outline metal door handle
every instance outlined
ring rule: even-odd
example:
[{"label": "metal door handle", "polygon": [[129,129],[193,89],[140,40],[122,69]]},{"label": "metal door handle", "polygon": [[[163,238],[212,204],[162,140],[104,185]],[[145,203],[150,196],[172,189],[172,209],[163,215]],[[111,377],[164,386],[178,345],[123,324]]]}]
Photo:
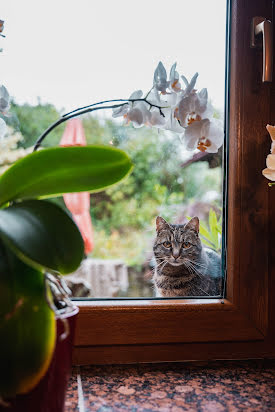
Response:
[{"label": "metal door handle", "polygon": [[273,60],[273,45],[272,26],[272,22],[262,17],[254,17],[252,20],[251,46],[252,47],[259,47],[259,43],[256,38],[261,32],[262,34],[263,61],[263,69],[262,82],[272,82]]}]

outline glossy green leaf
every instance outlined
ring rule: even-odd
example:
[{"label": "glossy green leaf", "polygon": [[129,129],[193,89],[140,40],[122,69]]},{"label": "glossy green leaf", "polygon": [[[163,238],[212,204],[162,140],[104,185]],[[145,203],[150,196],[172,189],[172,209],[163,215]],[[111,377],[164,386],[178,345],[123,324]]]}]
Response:
[{"label": "glossy green leaf", "polygon": [[[222,233],[221,232],[220,224],[218,223],[216,213],[211,209],[209,213],[209,222],[210,230],[208,229],[206,224],[204,222],[200,221],[200,236],[203,243],[207,246],[217,251],[220,249],[220,239],[218,233]],[[188,216],[187,215],[187,219],[189,220],[192,218]]]},{"label": "glossy green leaf", "polygon": [[211,235],[206,226],[201,220],[200,223],[200,234],[204,236],[206,238],[210,240],[211,240]]},{"label": "glossy green leaf", "polygon": [[210,209],[209,214],[209,224],[211,235],[211,239],[215,246],[216,251],[218,248],[219,250],[219,243],[218,226],[218,222],[216,214],[214,210],[212,209]]},{"label": "glossy green leaf", "polygon": [[4,204],[9,201],[18,199],[41,198],[51,197],[60,195],[64,193],[87,191],[92,192],[101,190],[119,181],[132,171],[132,164],[128,156],[122,151],[118,149],[105,146],[86,146],[84,147],[58,147],[45,149],[28,155],[11,166],[0,178],[0,204]]},{"label": "glossy green leaf", "polygon": [[11,250],[4,245],[0,238],[0,339],[1,343],[0,360],[1,369],[0,380],[0,397],[4,398],[27,392],[35,386],[47,371],[54,352],[56,331],[55,327],[56,323],[54,314],[47,304],[45,298],[44,274],[26,265],[13,254]]},{"label": "glossy green leaf", "polygon": [[209,247],[213,249],[215,249],[215,244],[211,242],[211,241],[201,234],[200,235],[201,239],[204,244]]},{"label": "glossy green leaf", "polygon": [[27,200],[15,204],[5,209],[0,209],[0,236],[17,255],[28,264],[38,268],[43,267],[47,269],[58,271],[64,274],[72,272],[79,266],[84,254],[84,247],[81,235],[76,225],[69,215],[58,206],[49,201],[39,200]]}]

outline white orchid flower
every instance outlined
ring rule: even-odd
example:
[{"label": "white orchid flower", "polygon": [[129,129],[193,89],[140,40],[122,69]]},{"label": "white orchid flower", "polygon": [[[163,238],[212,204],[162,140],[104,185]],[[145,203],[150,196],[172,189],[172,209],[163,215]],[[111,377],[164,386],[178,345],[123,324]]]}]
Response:
[{"label": "white orchid flower", "polygon": [[267,168],[265,168],[262,172],[262,173],[264,176],[265,177],[270,180],[275,182],[275,170]]},{"label": "white orchid flower", "polygon": [[125,117],[127,123],[132,122],[134,127],[137,128],[141,127],[144,125],[151,127],[157,127],[159,128],[164,126],[166,122],[165,117],[161,115],[159,109],[155,108],[151,108],[147,103],[143,102],[136,102],[133,108],[130,109]]},{"label": "white orchid flower", "polygon": [[123,116],[127,125],[132,122],[134,127],[137,128],[142,127],[143,125],[158,127],[162,127],[165,125],[166,121],[165,117],[160,114],[160,110],[158,108],[150,107],[150,102],[154,105],[161,106],[162,104],[158,94],[157,90],[153,89],[147,98],[149,103],[142,101],[138,101],[142,98],[143,92],[140,90],[136,91],[129,96],[129,100],[138,100],[133,102],[130,101],[122,106],[117,108],[113,109],[113,117]]},{"label": "white orchid flower", "polygon": [[[150,116],[149,109],[148,111],[148,106],[145,102],[141,101],[137,101],[135,102],[129,102],[129,108],[128,112],[124,116],[126,123],[132,122],[134,127],[137,128],[142,127],[148,120]],[[129,98],[129,100],[134,99],[141,99],[143,94],[144,93],[140,90],[133,92]]]},{"label": "white orchid flower", "polygon": [[167,130],[174,132],[178,134],[182,134],[185,132],[185,128],[181,126],[178,120],[174,115],[173,113],[168,113],[164,112],[166,120],[166,124],[164,128]]},{"label": "white orchid flower", "polygon": [[166,105],[170,106],[171,108],[171,109],[176,106],[179,100],[179,94],[175,93],[177,92],[173,92],[171,93],[166,95],[167,97]]},{"label": "white orchid flower", "polygon": [[[150,104],[154,105],[159,107],[164,115],[168,118],[168,114],[169,116],[171,114],[172,106],[174,106],[177,100],[177,96],[176,93],[168,93],[164,96],[159,94],[159,93],[156,88],[153,88],[148,95],[147,100]],[[155,110],[159,112],[159,109],[155,107],[155,108],[152,109]]]},{"label": "white orchid flower", "polygon": [[2,139],[5,135],[7,131],[7,127],[5,122],[1,117],[0,119],[0,139]]},{"label": "white orchid flower", "polygon": [[[147,100],[149,103],[149,108],[151,115],[149,119],[147,124],[148,126],[152,126],[160,128],[164,128],[170,115],[171,115],[171,105],[169,101],[168,101],[171,95],[169,94],[165,95],[165,100],[161,100],[160,95],[156,88],[153,88],[150,92],[147,98]],[[157,107],[151,106],[151,108],[150,108],[150,104],[154,105],[159,107]]]},{"label": "white orchid flower", "polygon": [[275,154],[269,154],[266,159],[266,165],[268,169],[271,169],[275,171]]},{"label": "white orchid flower", "polygon": [[181,77],[183,81],[184,82],[186,87],[184,91],[184,95],[186,96],[190,94],[193,90],[195,86],[197,80],[198,74],[197,72],[196,72],[189,83],[186,77],[182,75]]},{"label": "white orchid flower", "polygon": [[[205,151],[209,153],[217,153],[219,148],[223,145],[224,139],[224,130],[222,124],[222,122],[216,119],[212,119],[209,126],[208,133],[204,138],[201,138],[198,144],[197,148],[201,151]],[[209,142],[210,140],[210,144],[209,146]]]},{"label": "white orchid flower", "polygon": [[169,87],[172,91],[177,93],[181,91],[182,91],[180,82],[179,81],[179,74],[176,70],[176,67],[177,63],[174,63],[171,68],[170,73]]},{"label": "white orchid flower", "polygon": [[127,113],[123,116],[125,120],[125,123],[128,124],[131,122],[135,128],[139,128],[143,126],[144,124],[148,124],[149,120],[150,120],[151,114],[149,110],[149,106],[144,102],[140,101],[136,102],[133,102]]},{"label": "white orchid flower", "polygon": [[213,119],[213,109],[211,105],[208,101],[208,93],[206,87],[199,92],[194,89],[198,75],[196,72],[189,83],[185,76],[181,77],[185,86],[185,90],[181,86],[179,73],[176,70],[176,62],[172,65],[168,82],[166,69],[160,61],[154,73],[154,86],[144,98],[141,90],[135,91],[129,98],[130,101],[117,108],[113,109],[113,117],[123,116],[126,123],[132,122],[134,127],[141,127],[144,125],[151,127],[156,127],[172,131],[180,135],[186,143],[187,149],[191,150],[198,149],[204,152],[215,153],[223,143],[223,128],[221,123],[217,119]]},{"label": "white orchid flower", "polygon": [[[123,117],[127,116],[127,114],[134,106],[134,105],[139,102],[128,102],[119,107],[113,109],[112,117],[116,118],[117,117],[123,116]],[[129,100],[138,99],[142,98],[143,93],[142,90],[137,90],[130,95]]]},{"label": "white orchid flower", "polygon": [[121,106],[113,109],[112,116],[112,117],[116,118],[122,116],[123,116],[128,113],[129,107],[129,103],[126,103]]},{"label": "white orchid flower", "polygon": [[[195,106],[195,110],[196,112],[201,114],[205,113],[207,108],[208,108],[208,93],[206,88],[203,88],[200,92],[196,94]],[[208,115],[207,117],[209,117]]]},{"label": "white orchid flower", "polygon": [[126,119],[126,123],[132,122],[134,127],[137,128],[141,127],[149,122],[151,115],[150,110],[149,112],[148,105],[144,102],[135,102],[128,112],[124,117]]},{"label": "white orchid flower", "polygon": [[167,75],[166,70],[162,62],[159,62],[157,67],[154,73],[154,87],[163,94],[164,94],[168,93],[166,91],[169,86],[169,82],[167,80]]},{"label": "white orchid flower", "polygon": [[268,131],[272,141],[271,148],[271,150],[270,150],[272,154],[275,154],[275,126],[269,125],[267,125],[266,128]]},{"label": "white orchid flower", "polygon": [[163,102],[160,97],[160,95],[158,91],[154,86],[147,95],[147,101],[153,104],[160,106],[164,103]]},{"label": "white orchid flower", "polygon": [[185,131],[184,138],[187,150],[193,150],[196,148],[203,152],[216,153],[223,143],[223,129],[221,124],[218,120],[214,119],[211,121],[208,119],[204,119],[199,121],[195,121],[188,126]]},{"label": "white orchid flower", "polygon": [[193,123],[193,122],[212,117],[213,113],[213,109],[211,104],[208,104],[208,96],[207,89],[203,89],[197,94],[194,90],[191,94],[182,97],[175,109],[174,115],[180,123],[182,127],[186,127]]},{"label": "white orchid flower", "polygon": [[271,154],[268,155],[266,159],[266,164],[267,168],[262,171],[262,174],[268,179],[272,181],[275,181],[275,126],[267,125],[266,128],[268,131],[270,135],[272,141],[271,148]]},{"label": "white orchid flower", "polygon": [[8,92],[5,86],[3,84],[0,88],[0,112],[4,114],[9,110],[10,106],[10,97]]},{"label": "white orchid flower", "polygon": [[186,146],[187,150],[195,150],[197,147],[199,142],[207,133],[210,122],[209,119],[205,119],[198,121],[194,122],[188,126],[185,130],[184,139]]},{"label": "white orchid flower", "polygon": [[164,116],[159,113],[161,112],[157,109],[154,109],[148,113],[150,113],[150,116],[146,124],[149,126],[153,126],[155,127],[162,128],[165,126],[166,122],[166,120]]},{"label": "white orchid flower", "polygon": [[197,113],[195,112],[196,106],[195,102],[197,98],[195,93],[189,95],[182,98],[176,107],[174,111],[174,116],[179,122],[182,127],[187,127],[190,123],[190,119],[201,120],[201,117],[197,118],[196,117]]},{"label": "white orchid flower", "polygon": [[137,127],[142,127],[144,124],[144,120],[143,111],[139,108],[136,107],[136,108],[131,109],[125,116],[126,121],[127,125],[130,121],[132,122],[134,127],[139,128]]},{"label": "white orchid flower", "polygon": [[141,99],[143,94],[142,90],[138,90],[134,92],[130,95],[129,100],[134,99]]}]

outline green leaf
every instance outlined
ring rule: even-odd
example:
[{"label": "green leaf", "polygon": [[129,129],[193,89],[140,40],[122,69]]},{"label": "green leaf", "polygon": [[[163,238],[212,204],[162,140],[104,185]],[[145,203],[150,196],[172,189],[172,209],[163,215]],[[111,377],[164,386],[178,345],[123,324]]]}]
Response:
[{"label": "green leaf", "polygon": [[[221,223],[217,221],[217,217],[215,211],[212,210],[214,209],[210,209],[208,221],[209,221],[210,230],[209,231],[206,225],[203,221],[200,221],[200,236],[203,243],[207,246],[218,251],[220,250],[220,241],[218,233],[222,233]],[[190,221],[191,217],[188,216],[187,217]]]},{"label": "green leaf", "polygon": [[0,209],[0,235],[3,240],[14,252],[19,257],[27,263],[37,268],[43,267],[47,269],[58,271],[64,274],[72,272],[77,269],[83,257],[84,249],[82,237],[76,225],[69,215],[58,206],[48,201],[38,200],[27,200],[13,205],[5,209]]},{"label": "green leaf", "polygon": [[211,232],[216,230],[217,224],[218,224],[217,219],[217,217],[215,211],[212,209],[210,209],[209,214],[209,225]]},{"label": "green leaf", "polygon": [[119,181],[130,173],[132,169],[132,163],[128,156],[122,151],[118,149],[105,146],[85,146],[83,147],[67,147],[63,148],[59,147],[45,149],[28,155],[11,166],[0,178],[0,204],[4,204],[9,201],[21,199],[54,197],[65,193],[86,191],[93,192],[102,190],[107,187],[112,185]]},{"label": "green leaf", "polygon": [[1,345],[0,358],[1,370],[6,372],[0,374],[0,397],[8,397],[29,391],[36,385],[46,372],[51,361],[55,345],[56,323],[54,314],[45,301],[45,291],[44,274],[28,266],[16,257],[0,240],[0,337]]},{"label": "green leaf", "polygon": [[200,222],[200,234],[204,236],[206,239],[211,240],[211,235],[206,226],[201,220]]},{"label": "green leaf", "polygon": [[200,233],[201,240],[205,245],[213,249],[215,249],[215,245],[201,234]]},{"label": "green leaf", "polygon": [[217,217],[215,211],[212,209],[210,209],[209,214],[209,224],[211,236],[211,240],[214,244],[215,245],[215,249],[218,249],[219,246],[218,231],[217,229],[218,225]]}]

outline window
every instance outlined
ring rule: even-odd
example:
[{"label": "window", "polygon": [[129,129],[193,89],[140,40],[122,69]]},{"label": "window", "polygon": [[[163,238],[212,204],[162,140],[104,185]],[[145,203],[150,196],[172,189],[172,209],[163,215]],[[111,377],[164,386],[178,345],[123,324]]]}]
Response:
[{"label": "window", "polygon": [[227,240],[227,278],[226,299],[166,301],[96,302],[90,305],[80,302],[81,309],[78,324],[74,362],[79,363],[108,363],[166,361],[225,358],[274,357],[274,259],[271,250],[271,237],[274,230],[272,204],[274,196],[260,174],[269,145],[264,125],[274,120],[274,84],[261,84],[261,53],[249,48],[251,20],[254,16],[261,15],[272,20],[272,2],[232,0],[229,9],[230,53],[228,57],[228,66],[230,70],[228,77],[229,89],[229,117],[227,125],[229,134],[228,160],[228,217]]},{"label": "window", "polygon": [[[174,24],[174,17],[166,18],[164,33],[159,24],[166,6],[165,2],[141,0],[133,16],[138,25],[132,30],[131,9],[125,10],[126,0],[120,0],[109,5],[109,13],[105,14],[105,4],[98,1],[91,3],[83,1],[77,6],[63,1],[54,6],[55,14],[48,6],[43,7],[43,16],[34,8],[35,21],[27,19],[16,22],[29,39],[25,58],[26,62],[21,71],[25,79],[15,78],[9,68],[21,53],[18,36],[13,37],[17,31],[9,31],[5,47],[7,51],[5,72],[7,85],[15,96],[15,111],[19,119],[25,145],[30,146],[40,133],[37,123],[41,124],[41,132],[57,114],[57,110],[64,106],[63,112],[85,104],[111,98],[128,97],[136,88],[142,88],[145,96],[152,88],[154,71],[160,59],[166,68],[169,80],[172,63],[177,62],[176,70],[190,82],[197,70],[199,75],[192,89],[208,89],[208,114],[197,113],[192,108],[185,121],[189,131],[198,123],[197,118],[213,117],[213,124],[219,125],[219,150],[209,153],[203,143],[185,139],[179,118],[173,126],[179,133],[152,127],[134,128],[130,123],[127,128],[122,118],[112,118],[112,111],[96,112],[81,119],[88,143],[111,145],[127,151],[135,166],[133,172],[127,180],[102,192],[91,195],[91,209],[94,243],[91,255],[83,263],[78,272],[78,277],[67,277],[75,297],[89,296],[96,297],[154,297],[156,293],[154,286],[153,274],[156,266],[158,273],[172,269],[174,274],[178,269],[174,264],[181,264],[187,275],[194,275],[194,268],[198,281],[203,273],[213,271],[212,287],[200,284],[194,291],[178,290],[178,294],[187,296],[221,296],[223,292],[222,235],[223,199],[223,158],[225,75],[226,0],[215,0],[190,2],[179,0],[174,2],[173,9],[178,11],[182,24]],[[173,260],[174,246],[166,248],[159,243],[157,260],[153,252],[153,242],[156,232],[156,219],[158,215],[171,224],[186,224],[189,217],[199,216],[200,241],[195,237],[191,242],[177,242],[180,254],[170,265],[169,259]],[[170,106],[173,99],[187,87],[180,76],[179,81],[171,85],[167,95],[161,95],[163,107]],[[56,145],[61,139],[64,130],[60,127],[44,141],[45,145]],[[17,21],[12,8],[8,6],[7,22]],[[211,255],[198,253],[201,241]],[[213,18],[212,8],[216,13],[215,25],[208,25]],[[51,30],[47,30],[48,19],[52,21]],[[37,73],[32,69],[37,63],[40,67]],[[70,22],[73,18],[74,22],[73,37]],[[155,96],[152,91],[148,98],[151,102]],[[148,41],[148,29],[152,34],[152,39]],[[64,207],[61,197],[57,202]],[[31,36],[35,27],[37,36]],[[196,21],[192,17],[196,8]],[[45,59],[45,50],[49,55],[49,59]],[[86,285],[77,283],[80,278]],[[51,64],[58,60],[58,67]],[[41,45],[34,55],[37,44]],[[87,53],[87,44],[92,49]],[[115,61],[112,69],[110,61]],[[98,18],[90,17],[96,13]],[[68,199],[64,202],[70,207]],[[26,101],[34,106],[25,105]],[[110,37],[114,46],[110,46]]]}]

